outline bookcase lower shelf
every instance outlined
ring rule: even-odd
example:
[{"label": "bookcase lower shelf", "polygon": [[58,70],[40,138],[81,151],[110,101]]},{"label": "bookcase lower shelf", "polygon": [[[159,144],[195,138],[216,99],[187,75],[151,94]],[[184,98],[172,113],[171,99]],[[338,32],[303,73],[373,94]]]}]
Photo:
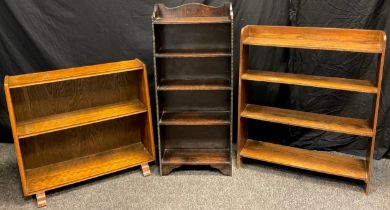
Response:
[{"label": "bookcase lower shelf", "polygon": [[330,153],[303,149],[265,142],[248,139],[240,153],[240,156],[277,164],[313,171],[323,173],[366,181],[367,177],[366,163],[365,160],[347,156],[343,156]]},{"label": "bookcase lower shelf", "polygon": [[170,173],[174,169],[179,167],[183,165],[208,165],[219,170],[226,175],[231,175],[230,152],[225,149],[165,149],[162,160],[163,169],[162,174],[165,175]]},{"label": "bookcase lower shelf", "polygon": [[151,154],[147,150],[141,142],[134,144],[83,157],[78,158],[71,160],[48,165],[42,167],[26,170],[26,175],[28,194],[30,195],[56,188],[103,175],[153,161]]}]

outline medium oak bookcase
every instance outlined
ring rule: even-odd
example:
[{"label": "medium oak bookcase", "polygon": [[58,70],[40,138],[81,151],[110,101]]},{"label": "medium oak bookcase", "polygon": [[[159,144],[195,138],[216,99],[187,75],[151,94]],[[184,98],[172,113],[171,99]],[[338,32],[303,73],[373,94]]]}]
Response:
[{"label": "medium oak bookcase", "polygon": [[144,176],[150,175],[148,163],[155,160],[155,152],[150,105],[146,67],[139,59],[133,60],[43,72],[12,76],[6,76],[4,82],[6,97],[23,191],[25,196],[36,194],[38,207],[46,206],[45,191],[57,188],[128,168],[141,165]]},{"label": "medium oak bookcase", "polygon": [[160,171],[161,175],[167,175],[174,169],[184,165],[204,165],[219,169],[224,175],[231,175],[232,167],[231,153],[232,149],[232,96],[233,92],[232,75],[232,63],[233,59],[232,36],[233,21],[231,4],[227,3],[220,7],[215,7],[192,3],[170,8],[162,4],[156,4],[152,18],[154,49],[154,62],[156,105]]},{"label": "medium oak bookcase", "polygon": [[[365,181],[365,193],[369,193],[373,163],[376,129],[380,99],[386,40],[386,36],[383,31],[369,30],[281,26],[260,26],[250,25],[243,28],[241,32],[240,51],[238,119],[238,139],[237,166],[240,167],[242,157],[303,169]],[[376,54],[378,59],[376,81],[360,80],[343,78],[307,75],[248,69],[248,55],[250,46],[275,47],[341,51]],[[247,96],[248,82],[261,82],[324,88],[371,94],[375,95],[371,107],[371,119],[358,119],[299,111],[258,105],[248,103]],[[370,138],[365,159],[361,158],[334,154],[325,152],[302,149],[263,141],[248,139],[248,120],[257,120],[321,130],[361,136]]]}]

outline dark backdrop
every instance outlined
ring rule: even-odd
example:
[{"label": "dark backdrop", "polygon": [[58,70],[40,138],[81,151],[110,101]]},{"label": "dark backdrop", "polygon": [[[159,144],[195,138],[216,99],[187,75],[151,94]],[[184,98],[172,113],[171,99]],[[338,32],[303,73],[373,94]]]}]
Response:
[{"label": "dark backdrop", "polygon": [[[154,90],[153,82],[151,14],[155,3],[162,2],[169,6],[176,6],[184,3],[197,2],[217,6],[222,4],[226,0],[200,0],[196,1],[176,0],[159,1],[147,0],[98,0],[90,1],[70,0],[66,1],[60,0],[43,1],[35,0],[0,0],[0,55],[1,87],[4,75],[13,75],[41,71],[139,58],[147,64],[151,91]],[[352,28],[379,29],[384,30],[390,34],[390,5],[389,0],[353,0],[349,1],[331,0],[233,0],[235,28],[235,85],[237,81],[239,46],[239,35],[242,27],[249,24],[310,26]],[[376,67],[371,65],[372,56],[363,54],[306,50],[294,50],[270,48],[251,49],[250,65],[253,67],[286,72],[341,76],[367,79],[372,78]],[[367,117],[371,100],[368,95],[347,93],[340,91],[302,87],[265,84],[251,84],[251,96],[249,100],[258,103],[286,107],[313,112],[360,117]],[[283,143],[312,149],[333,150],[363,155],[367,141],[357,137],[333,133],[272,124],[254,124],[250,128],[250,135],[257,136],[280,137]],[[390,141],[390,75],[389,56],[386,56],[382,94],[382,99],[378,126],[376,158],[381,158],[389,151]],[[3,91],[0,91],[0,142],[12,142],[12,139]],[[257,133],[258,127],[265,130]],[[237,85],[234,93],[237,95]]]}]

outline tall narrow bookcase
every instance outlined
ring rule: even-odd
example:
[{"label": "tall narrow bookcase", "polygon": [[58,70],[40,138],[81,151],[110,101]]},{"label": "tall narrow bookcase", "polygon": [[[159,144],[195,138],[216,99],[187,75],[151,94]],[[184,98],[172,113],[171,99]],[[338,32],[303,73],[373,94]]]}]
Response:
[{"label": "tall narrow bookcase", "polygon": [[[366,183],[365,190],[368,195],[370,189],[376,129],[378,114],[386,41],[386,37],[384,31],[368,30],[321,28],[276,26],[246,26],[241,30],[240,55],[239,92],[238,117],[238,146],[237,165],[240,166],[242,157],[254,159],[333,175],[362,180]],[[376,54],[378,59],[376,81],[359,80],[343,78],[307,75],[248,69],[248,52],[249,46],[259,46],[293,48],[371,53]],[[248,81],[285,84],[350,91],[375,95],[371,108],[372,112],[370,119],[358,119],[305,112],[251,104],[247,103]],[[366,137],[370,138],[367,154],[365,159],[297,148],[261,141],[248,139],[248,123],[249,119],[322,130]]]},{"label": "tall narrow bookcase", "polygon": [[231,175],[232,167],[231,157],[232,139],[232,33],[233,21],[231,4],[226,4],[220,7],[214,7],[193,3],[169,9],[162,4],[156,4],[152,18],[153,26],[156,98],[160,167],[161,176],[168,174],[174,169],[184,165],[207,165],[219,169],[224,175]]},{"label": "tall narrow bookcase", "polygon": [[148,163],[155,160],[155,153],[146,67],[140,60],[134,60],[111,63],[59,70],[5,77],[5,91],[23,191],[25,196],[36,194],[39,207],[46,206],[45,191],[68,185],[99,176],[136,166],[140,166],[145,176],[150,174]]}]

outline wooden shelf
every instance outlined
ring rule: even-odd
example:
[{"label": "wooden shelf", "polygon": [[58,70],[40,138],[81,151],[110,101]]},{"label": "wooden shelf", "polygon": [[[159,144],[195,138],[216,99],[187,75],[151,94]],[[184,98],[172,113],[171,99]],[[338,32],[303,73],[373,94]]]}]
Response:
[{"label": "wooden shelf", "polygon": [[99,153],[92,155],[58,163],[32,169],[26,170],[27,189],[29,194],[34,194],[38,192],[56,188],[82,181],[84,180],[129,168],[134,166],[153,161],[151,154],[146,150],[142,143],[137,143],[128,146]]},{"label": "wooden shelf", "polygon": [[211,80],[208,79],[204,80],[164,80],[160,82],[160,84],[157,89],[161,91],[170,91],[191,90],[231,90],[230,82],[227,80]]},{"label": "wooden shelf", "polygon": [[17,133],[19,138],[25,138],[38,135],[57,131],[104,121],[128,116],[147,112],[146,106],[142,103],[138,101],[131,101],[129,102],[125,102],[96,107],[81,110],[60,114],[53,115],[30,120],[17,123]]},{"label": "wooden shelf", "polygon": [[228,18],[230,17],[179,17],[175,18],[157,18],[152,22],[155,24],[214,24],[227,23],[231,23],[231,20]]},{"label": "wooden shelf", "polygon": [[365,160],[323,152],[308,150],[286,146],[248,139],[244,147],[240,153],[242,157],[250,158],[277,164],[324,173],[334,175],[366,181],[367,179]]},{"label": "wooden shelf", "polygon": [[228,150],[220,149],[166,149],[163,155],[162,164],[166,164],[189,165],[209,165],[226,164],[230,164],[230,154]]},{"label": "wooden shelf", "polygon": [[221,49],[213,50],[209,49],[211,50],[191,50],[193,51],[187,50],[165,50],[159,51],[158,53],[154,53],[157,58],[199,58],[218,57],[229,57],[232,55],[230,51],[230,49]]},{"label": "wooden shelf", "polygon": [[194,111],[190,112],[163,112],[159,124],[162,125],[230,125],[230,123],[229,112],[225,111],[226,112],[207,112]]},{"label": "wooden shelf", "polygon": [[331,77],[317,76],[288,73],[277,72],[267,71],[249,70],[240,77],[244,80],[285,84],[306,86],[324,88],[335,89],[340,90],[353,91],[365,93],[377,93],[377,86],[370,81],[364,80],[347,79],[343,78]]},{"label": "wooden shelf", "polygon": [[41,72],[21,75],[11,76],[6,76],[6,80],[9,81],[4,83],[10,88],[16,88],[36,85],[62,81],[74,79],[84,78],[94,76],[98,76],[115,73],[138,70],[143,70],[144,64],[140,60],[136,59],[134,60],[117,62],[95,65],[85,66],[81,67],[64,69],[47,72]]},{"label": "wooden shelf", "polygon": [[373,129],[369,125],[369,123],[365,120],[350,118],[326,115],[285,109],[263,106],[248,104],[245,108],[243,112],[241,113],[241,117],[252,119],[261,120],[271,122],[303,127],[317,129],[327,131],[338,132],[347,134],[371,137],[373,136]]},{"label": "wooden shelf", "polygon": [[310,27],[288,27],[288,28],[281,26],[246,26],[243,30],[242,43],[245,45],[252,45],[276,47],[311,49],[328,50],[373,53],[380,53],[384,52],[385,44],[385,36],[383,31],[375,30],[345,29],[341,29],[333,28],[329,29]]}]

